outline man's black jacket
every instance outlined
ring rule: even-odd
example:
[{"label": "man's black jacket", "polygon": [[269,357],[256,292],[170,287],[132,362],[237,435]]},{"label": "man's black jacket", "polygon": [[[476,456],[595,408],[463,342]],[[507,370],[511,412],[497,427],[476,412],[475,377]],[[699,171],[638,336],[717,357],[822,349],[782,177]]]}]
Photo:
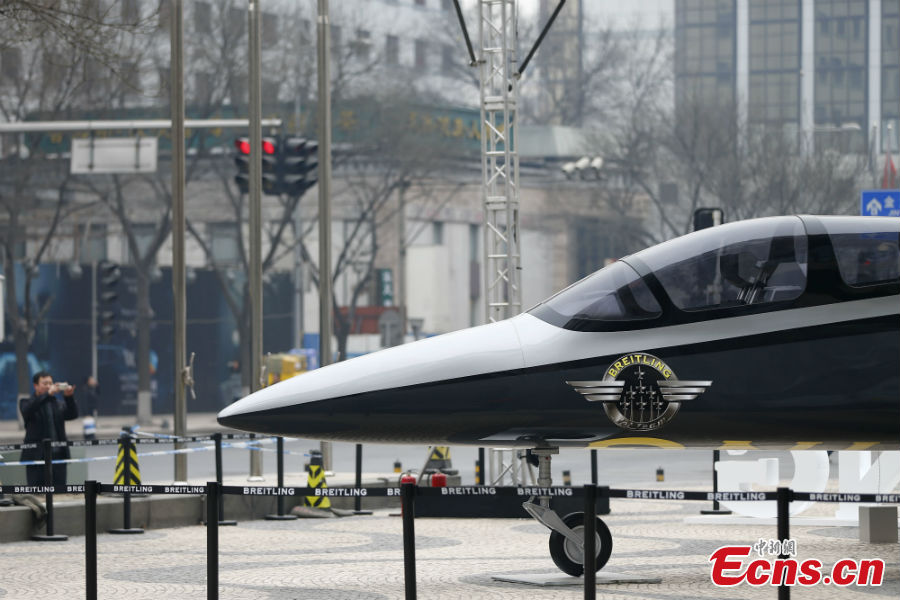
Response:
[{"label": "man's black jacket", "polygon": [[[67,441],[64,421],[77,419],[78,415],[78,410],[74,395],[66,396],[61,400],[55,396],[46,394],[39,397],[33,393],[30,397],[22,400],[20,406],[25,425],[25,434],[24,443],[41,443],[43,439],[50,438],[56,441]],[[21,460],[40,460],[44,457],[40,444],[38,448],[22,450]],[[41,408],[45,403],[50,405],[52,413],[52,421],[55,431],[55,435],[45,429],[45,419]],[[53,454],[54,458],[70,458],[68,446],[63,448],[55,448]]]}]

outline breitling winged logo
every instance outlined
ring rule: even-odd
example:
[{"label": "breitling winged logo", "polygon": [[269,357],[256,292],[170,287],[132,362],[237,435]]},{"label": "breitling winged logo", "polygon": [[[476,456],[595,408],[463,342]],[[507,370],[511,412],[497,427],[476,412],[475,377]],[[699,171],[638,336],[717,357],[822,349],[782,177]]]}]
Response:
[{"label": "breitling winged logo", "polygon": [[592,381],[566,381],[589,402],[601,402],[609,418],[618,426],[629,431],[649,431],[659,429],[673,418],[680,408],[682,402],[694,400],[711,386],[712,381],[690,380],[678,380],[669,366],[657,357],[644,353],[634,353],[619,358],[608,368],[602,380]]}]

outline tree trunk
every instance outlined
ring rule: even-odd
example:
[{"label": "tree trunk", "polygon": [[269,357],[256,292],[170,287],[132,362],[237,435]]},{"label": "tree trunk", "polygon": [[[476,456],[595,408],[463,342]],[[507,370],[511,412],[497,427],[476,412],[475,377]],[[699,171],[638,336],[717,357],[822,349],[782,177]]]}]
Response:
[{"label": "tree trunk", "polygon": [[152,400],[150,374],[150,329],[152,312],[150,302],[148,269],[137,268],[136,272],[137,284],[136,355],[138,375],[137,424],[146,425],[152,423]]}]

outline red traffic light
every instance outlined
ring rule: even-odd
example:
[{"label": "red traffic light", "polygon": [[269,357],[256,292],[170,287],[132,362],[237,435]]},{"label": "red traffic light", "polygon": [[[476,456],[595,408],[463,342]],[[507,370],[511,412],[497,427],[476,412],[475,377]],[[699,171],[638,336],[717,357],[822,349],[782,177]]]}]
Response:
[{"label": "red traffic light", "polygon": [[[245,155],[250,155],[251,147],[249,139],[241,137],[243,138],[237,138],[234,143],[238,153]],[[263,154],[272,155],[276,153],[276,141],[272,138],[263,138],[262,143]]]}]

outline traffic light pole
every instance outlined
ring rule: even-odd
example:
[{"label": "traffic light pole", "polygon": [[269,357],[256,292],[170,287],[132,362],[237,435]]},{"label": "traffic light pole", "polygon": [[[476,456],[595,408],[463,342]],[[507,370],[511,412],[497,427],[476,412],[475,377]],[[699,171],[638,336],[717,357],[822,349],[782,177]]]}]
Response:
[{"label": "traffic light pole", "polygon": [[[184,205],[185,165],[185,151],[184,128],[185,114],[183,80],[183,0],[171,0],[171,84],[172,156],[172,222],[173,256],[172,274],[174,323],[174,365],[175,383],[174,434],[180,437],[186,435],[186,387],[182,374],[186,364],[186,310],[185,245],[186,225]],[[174,454],[174,482],[184,482],[188,481],[186,453]],[[176,450],[181,449],[183,444],[175,443]]]},{"label": "traffic light pole", "polygon": [[97,367],[98,359],[97,355],[98,337],[98,313],[97,290],[98,280],[97,275],[98,263],[94,259],[91,266],[91,373],[92,377],[97,378]]},{"label": "traffic light pole", "polygon": [[[249,275],[250,324],[251,344],[250,350],[251,372],[251,391],[261,390],[262,332],[262,275],[261,228],[262,144],[261,126],[260,31],[261,0],[248,0],[249,30],[249,99],[250,125],[249,129],[250,145],[249,220]],[[261,452],[250,452],[250,480],[262,478]]]},{"label": "traffic light pole", "polygon": [[[331,335],[333,324],[331,262],[331,217],[330,194],[331,172],[331,133],[330,80],[330,29],[328,0],[318,0],[317,46],[318,80],[318,96],[317,119],[319,135],[319,175],[318,179],[319,193],[319,328],[320,335],[319,354],[320,368],[330,364],[332,356],[331,343]],[[322,453],[324,471],[332,471],[332,463],[331,442],[320,442]]]}]

